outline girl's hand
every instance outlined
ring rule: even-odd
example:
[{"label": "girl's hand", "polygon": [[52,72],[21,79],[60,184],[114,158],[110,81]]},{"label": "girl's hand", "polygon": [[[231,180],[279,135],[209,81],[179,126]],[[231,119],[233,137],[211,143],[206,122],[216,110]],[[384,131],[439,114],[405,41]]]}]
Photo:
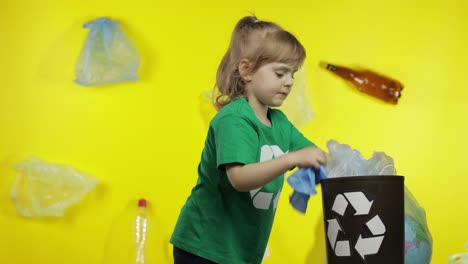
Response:
[{"label": "girl's hand", "polygon": [[326,164],[327,160],[327,154],[322,150],[316,147],[307,147],[294,152],[290,153],[292,157],[291,157],[293,161],[293,164],[298,167],[315,167],[313,168],[318,169],[320,168],[320,164]]}]

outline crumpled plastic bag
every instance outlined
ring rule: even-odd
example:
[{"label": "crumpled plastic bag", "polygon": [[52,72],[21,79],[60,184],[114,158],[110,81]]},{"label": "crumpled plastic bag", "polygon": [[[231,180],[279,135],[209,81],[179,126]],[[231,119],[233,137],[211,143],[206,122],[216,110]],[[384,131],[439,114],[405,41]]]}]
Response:
[{"label": "crumpled plastic bag", "polygon": [[315,185],[320,183],[321,180],[327,179],[327,173],[325,167],[322,164],[318,170],[314,168],[300,168],[290,175],[287,180],[288,184],[292,187],[294,191],[289,200],[291,205],[298,211],[304,214],[306,213],[307,207],[308,202],[311,195],[315,195],[317,193]]},{"label": "crumpled plastic bag", "polygon": [[199,109],[199,113],[201,114],[203,121],[204,124],[208,127],[211,120],[216,114],[217,112],[215,107],[213,103],[216,98],[212,98],[217,96],[217,94],[213,94],[213,91],[203,91],[200,95],[198,99],[199,99],[199,106],[198,104]]},{"label": "crumpled plastic bag", "polygon": [[432,253],[432,244],[433,246],[432,238],[427,223],[425,211],[418,203],[407,187],[405,186],[404,194],[405,210],[405,264],[430,264]]},{"label": "crumpled plastic bag", "polygon": [[297,127],[301,127],[307,124],[312,120],[315,115],[313,111],[311,95],[309,89],[305,66],[302,66],[294,75],[294,83],[290,93],[280,108],[287,116],[291,123]]},{"label": "crumpled plastic bag", "polygon": [[[285,113],[288,118],[296,127],[300,127],[306,125],[313,119],[314,115],[311,97],[308,85],[305,67],[303,66],[295,73],[294,82],[291,92],[283,104],[279,109]],[[216,110],[213,104],[214,101],[219,94],[216,90],[214,95],[212,91],[203,91],[199,97],[199,110],[204,122],[207,126],[216,113]]]},{"label": "crumpled plastic bag", "polygon": [[[355,176],[386,175],[394,175],[396,172],[393,159],[382,152],[374,152],[373,157],[367,160],[356,150],[345,144],[340,144],[334,140],[330,140],[326,143],[329,150],[329,155],[327,165],[328,178]],[[405,230],[405,264],[429,264],[432,256],[432,238],[427,223],[425,211],[418,203],[407,187],[405,185],[404,193],[405,213],[404,222]]]},{"label": "crumpled plastic bag", "polygon": [[84,198],[84,196],[94,188],[98,182],[98,180],[79,171],[67,165],[48,163],[34,157],[30,157],[12,166],[17,171],[17,175],[11,187],[9,195],[17,210],[20,215],[30,218],[53,217],[62,217],[68,207],[77,203]]},{"label": "crumpled plastic bag", "polygon": [[327,173],[328,178],[333,178],[347,176],[358,176],[381,175],[395,175],[396,170],[395,169],[393,159],[383,152],[374,152],[372,157],[367,161],[358,150],[352,149],[348,144],[341,144],[334,140],[329,140],[327,143],[327,147],[329,151],[328,159],[326,167],[328,174]]},{"label": "crumpled plastic bag", "polygon": [[[461,253],[455,254],[449,257],[448,264],[468,264],[468,252],[464,252],[466,253]],[[465,247],[468,251],[468,241],[465,246]]]},{"label": "crumpled plastic bag", "polygon": [[140,64],[140,58],[136,49],[129,39],[125,34],[118,23],[106,18],[100,18],[90,21],[84,24],[84,28],[89,28],[89,32],[75,69],[76,78],[75,83],[85,86],[93,86],[110,84],[127,81],[138,81],[137,71]]}]

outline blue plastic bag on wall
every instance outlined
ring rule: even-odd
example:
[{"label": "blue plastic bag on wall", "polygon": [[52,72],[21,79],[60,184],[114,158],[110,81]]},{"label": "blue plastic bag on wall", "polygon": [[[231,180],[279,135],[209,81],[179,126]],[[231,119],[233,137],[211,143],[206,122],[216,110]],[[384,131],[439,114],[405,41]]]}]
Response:
[{"label": "blue plastic bag on wall", "polygon": [[75,83],[85,86],[93,86],[110,84],[127,81],[138,81],[137,72],[140,63],[140,59],[136,49],[120,27],[118,23],[106,18],[101,18],[84,23],[84,28],[89,28],[89,32],[75,69],[76,78]]}]

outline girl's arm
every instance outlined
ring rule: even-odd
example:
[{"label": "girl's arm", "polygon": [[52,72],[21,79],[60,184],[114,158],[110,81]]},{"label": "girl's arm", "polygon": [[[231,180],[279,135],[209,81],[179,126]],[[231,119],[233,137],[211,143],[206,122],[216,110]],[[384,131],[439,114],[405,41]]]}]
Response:
[{"label": "girl's arm", "polygon": [[226,164],[225,167],[228,178],[233,187],[238,191],[243,192],[253,190],[261,187],[283,174],[290,169],[296,166],[301,167],[310,167],[319,168],[320,164],[326,164],[326,153],[316,147],[307,147],[300,150],[288,153],[274,159],[262,162],[249,164],[246,165],[237,163]]}]

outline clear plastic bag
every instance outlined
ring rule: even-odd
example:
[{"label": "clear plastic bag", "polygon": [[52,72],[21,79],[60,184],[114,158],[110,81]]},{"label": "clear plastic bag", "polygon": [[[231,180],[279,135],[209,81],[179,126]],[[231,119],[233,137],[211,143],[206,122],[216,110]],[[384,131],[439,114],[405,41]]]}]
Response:
[{"label": "clear plastic bag", "polygon": [[21,162],[14,164],[13,168],[17,171],[17,175],[10,190],[9,197],[16,207],[18,213],[23,216],[32,218],[49,217],[60,217],[64,215],[66,209],[70,206],[79,202],[89,192],[96,186],[98,180],[87,175],[67,165],[47,163],[35,157],[31,157]]},{"label": "clear plastic bag", "polygon": [[280,108],[287,116],[291,123],[297,127],[301,127],[306,125],[313,119],[314,115],[312,104],[312,101],[309,88],[307,79],[306,70],[303,65],[295,74],[294,79],[294,83],[290,93],[288,97]]},{"label": "clear plastic bag", "polygon": [[[464,252],[466,253],[461,253],[455,254],[449,257],[448,264],[468,264],[468,252]],[[465,245],[465,247],[468,251],[468,241]]]},{"label": "clear plastic bag", "polygon": [[462,253],[460,254],[456,254],[452,255],[449,259],[448,264],[468,264],[468,253]]},{"label": "clear plastic bag", "polygon": [[329,151],[329,156],[326,167],[328,172],[327,176],[330,178],[349,176],[384,175],[394,175],[395,173],[394,160],[383,152],[374,152],[372,157],[367,161],[358,150],[352,149],[348,144],[340,144],[334,140],[329,140],[327,143],[327,147]]},{"label": "clear plastic bag", "polygon": [[84,23],[84,28],[89,28],[89,32],[75,69],[76,78],[75,82],[80,85],[87,86],[103,85],[127,81],[134,81],[138,80],[137,71],[140,64],[140,59],[136,49],[129,39],[125,34],[118,23],[106,18],[101,18]]},{"label": "clear plastic bag", "polygon": [[213,104],[215,98],[212,98],[218,95],[216,94],[215,93],[214,96],[212,91],[203,91],[200,95],[198,99],[199,99],[199,105],[198,103],[199,113],[201,114],[203,121],[204,124],[208,127],[211,120],[216,114],[217,112],[215,107]]},{"label": "clear plastic bag", "polygon": [[[312,106],[312,102],[307,81],[305,68],[303,66],[295,75],[294,84],[288,97],[279,109],[283,111],[291,122],[293,124],[297,127],[303,126],[309,123],[314,116]],[[219,92],[203,91],[199,97],[199,110],[205,124],[208,125],[210,121],[216,114],[216,110],[213,104],[214,100],[219,94]]]}]

